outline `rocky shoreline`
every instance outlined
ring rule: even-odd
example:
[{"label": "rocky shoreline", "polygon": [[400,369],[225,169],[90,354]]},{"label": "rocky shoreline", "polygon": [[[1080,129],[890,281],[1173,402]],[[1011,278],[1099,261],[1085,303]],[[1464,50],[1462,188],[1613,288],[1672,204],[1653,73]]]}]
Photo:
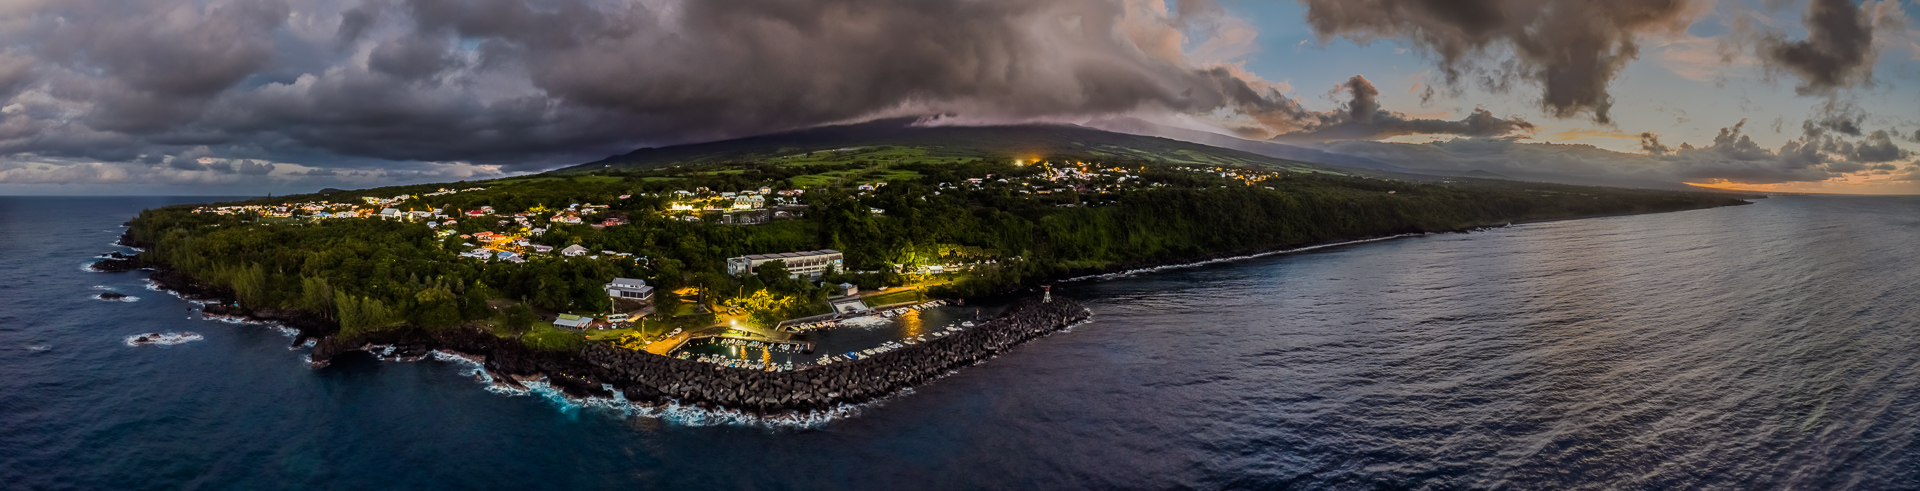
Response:
[{"label": "rocky shoreline", "polygon": [[413,329],[381,331],[348,338],[337,336],[337,325],[299,312],[255,311],[235,306],[230,292],[199,283],[186,275],[143,263],[137,255],[106,259],[98,271],[154,270],[151,279],[158,287],[204,303],[203,314],[273,322],[300,331],[293,343],[295,347],[317,339],[309,358],[317,368],[354,351],[379,352],[382,358],[417,359],[438,351],[479,362],[497,383],[513,386],[523,381],[541,381],[574,398],[614,398],[616,390],[627,402],[642,406],[680,405],[772,416],[814,413],[876,401],[987,359],[1028,341],[1088,320],[1091,312],[1073,300],[1058,297],[1049,302],[1034,298],[1018,301],[997,317],[970,328],[908,348],[851,361],[793,371],[759,371],[725,367],[589,343],[577,351],[541,351],[474,326],[431,331]]},{"label": "rocky shoreline", "polygon": [[414,330],[381,331],[352,339],[329,337],[320,341],[310,357],[317,366],[344,354],[382,346],[383,355],[406,359],[441,351],[478,361],[498,383],[512,385],[517,381],[543,381],[573,398],[613,398],[617,390],[628,403],[644,406],[680,405],[772,416],[824,411],[871,402],[944,376],[955,369],[983,361],[1020,344],[1084,321],[1091,315],[1082,305],[1069,299],[1055,298],[1051,303],[1033,299],[1018,302],[998,317],[963,331],[914,346],[858,360],[791,371],[759,371],[725,367],[592,343],[574,352],[541,351],[479,329],[461,328],[430,332]]}]

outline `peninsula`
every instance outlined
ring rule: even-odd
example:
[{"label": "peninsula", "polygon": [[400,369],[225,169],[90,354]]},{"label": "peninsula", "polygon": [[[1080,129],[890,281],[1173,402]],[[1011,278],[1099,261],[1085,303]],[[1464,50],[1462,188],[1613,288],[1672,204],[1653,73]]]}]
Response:
[{"label": "peninsula", "polygon": [[[361,349],[404,358],[442,349],[479,359],[500,383],[545,382],[580,397],[618,397],[641,404],[695,404],[768,414],[817,411],[874,400],[1085,319],[1089,313],[1070,299],[1042,295],[1031,287],[1073,276],[1406,234],[1454,232],[1521,222],[1685,210],[1745,203],[1728,194],[1572,186],[1317,164],[1189,143],[1065,126],[883,128],[856,125],[637,152],[543,174],[436,185],[399,186],[151,209],[131,220],[122,244],[146,249],[139,256],[106,258],[96,270],[154,269],[153,281],[185,296],[210,300],[205,313],[276,321],[301,331],[296,345],[312,341],[315,365]],[[889,323],[909,323],[886,338],[835,336],[836,331]],[[1006,307],[993,319],[976,309],[978,304]]]}]

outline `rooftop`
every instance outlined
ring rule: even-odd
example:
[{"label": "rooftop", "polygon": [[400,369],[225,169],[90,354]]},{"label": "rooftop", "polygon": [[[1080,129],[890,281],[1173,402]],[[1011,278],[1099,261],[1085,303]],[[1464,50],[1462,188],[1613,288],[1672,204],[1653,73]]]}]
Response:
[{"label": "rooftop", "polygon": [[749,260],[770,260],[805,257],[834,254],[841,254],[841,252],[836,250],[816,250],[817,251],[779,253],[750,255],[743,257]]}]

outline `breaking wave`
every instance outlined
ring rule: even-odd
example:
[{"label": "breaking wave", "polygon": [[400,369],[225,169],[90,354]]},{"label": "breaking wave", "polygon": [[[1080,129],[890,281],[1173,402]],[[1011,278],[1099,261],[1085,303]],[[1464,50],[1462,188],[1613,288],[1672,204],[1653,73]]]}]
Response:
[{"label": "breaking wave", "polygon": [[202,335],[191,332],[181,333],[150,333],[127,336],[124,341],[127,346],[160,345],[176,345],[205,339]]}]

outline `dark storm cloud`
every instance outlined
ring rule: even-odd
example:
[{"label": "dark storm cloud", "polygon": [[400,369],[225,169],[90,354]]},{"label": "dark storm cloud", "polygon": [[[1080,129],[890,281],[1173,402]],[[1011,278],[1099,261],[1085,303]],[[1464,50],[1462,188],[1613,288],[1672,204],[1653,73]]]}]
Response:
[{"label": "dark storm cloud", "polygon": [[1837,142],[1834,151],[1845,156],[1850,161],[1862,163],[1882,163],[1903,160],[1913,155],[1912,152],[1899,148],[1893,141],[1891,135],[1886,130],[1881,130],[1871,133],[1866,139],[1856,142]]},{"label": "dark storm cloud", "polygon": [[[1010,119],[1150,111],[1241,115],[1276,133],[1291,128],[1305,111],[1263,81],[1238,71],[1188,60],[1181,46],[1225,14],[1209,1],[1179,2],[1177,11],[1163,13],[1157,0],[943,0],[904,3],[890,0],[701,1],[525,0],[22,0],[0,9],[0,86],[0,106],[20,106],[0,118],[0,154],[129,160],[207,146],[217,157],[315,155],[412,161],[460,161],[534,168],[595,158],[639,145],[710,139],[882,116],[953,113]],[[173,165],[213,169],[194,159],[172,159]]]},{"label": "dark storm cloud", "polygon": [[1803,95],[1830,92],[1840,88],[1869,83],[1875,58],[1873,47],[1873,26],[1867,14],[1850,0],[1811,0],[1805,13],[1804,25],[1808,32],[1806,40],[1789,41],[1776,32],[1761,41],[1760,58],[1770,66],[1786,70],[1802,80],[1795,90]]},{"label": "dark storm cloud", "polygon": [[244,175],[265,175],[269,174],[276,168],[276,164],[269,162],[262,162],[251,160],[242,160],[235,166],[238,173]]},{"label": "dark storm cloud", "polygon": [[1362,76],[1356,74],[1335,90],[1347,93],[1348,99],[1342,110],[1323,113],[1308,113],[1301,116],[1303,123],[1300,129],[1277,136],[1275,140],[1292,141],[1375,139],[1417,134],[1437,134],[1476,137],[1495,137],[1535,131],[1535,125],[1517,118],[1502,119],[1483,109],[1476,109],[1465,118],[1458,121],[1407,118],[1404,114],[1384,110],[1378,100],[1379,90]]},{"label": "dark storm cloud", "polygon": [[1299,0],[1308,7],[1307,20],[1321,40],[1342,36],[1364,44],[1379,39],[1403,39],[1437,57],[1445,82],[1455,86],[1475,80],[1492,89],[1505,90],[1512,76],[1542,88],[1542,108],[1560,118],[1588,112],[1597,122],[1609,122],[1613,99],[1607,87],[1621,69],[1640,54],[1636,37],[1643,34],[1678,32],[1690,23],[1697,11],[1690,0],[1404,0]]}]

